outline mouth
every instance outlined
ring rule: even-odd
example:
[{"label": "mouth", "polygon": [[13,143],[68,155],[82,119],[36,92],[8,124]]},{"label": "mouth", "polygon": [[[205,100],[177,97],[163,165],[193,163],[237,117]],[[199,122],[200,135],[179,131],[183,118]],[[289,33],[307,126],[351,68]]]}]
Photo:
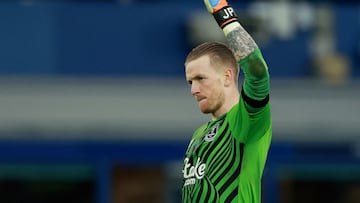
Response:
[{"label": "mouth", "polygon": [[205,97],[196,97],[197,102],[199,102],[205,99]]}]

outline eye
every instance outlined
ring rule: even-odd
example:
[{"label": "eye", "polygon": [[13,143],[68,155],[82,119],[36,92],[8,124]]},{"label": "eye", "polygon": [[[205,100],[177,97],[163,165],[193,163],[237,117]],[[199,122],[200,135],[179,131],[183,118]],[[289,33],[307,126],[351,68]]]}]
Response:
[{"label": "eye", "polygon": [[205,77],[201,76],[200,76],[196,78],[196,80],[201,82],[206,79]]},{"label": "eye", "polygon": [[202,76],[198,76],[194,79],[200,81],[204,79],[206,79]]},{"label": "eye", "polygon": [[193,81],[189,80],[186,82],[190,85],[193,83],[191,82]]}]

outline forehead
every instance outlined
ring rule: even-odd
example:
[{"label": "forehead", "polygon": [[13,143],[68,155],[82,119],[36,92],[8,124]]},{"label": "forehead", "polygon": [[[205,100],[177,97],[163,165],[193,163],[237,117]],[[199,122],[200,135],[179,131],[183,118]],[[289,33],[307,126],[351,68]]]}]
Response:
[{"label": "forehead", "polygon": [[211,73],[216,70],[212,67],[212,66],[210,62],[210,57],[206,55],[198,58],[187,63],[186,63],[185,67],[186,77],[188,78],[195,77],[200,74],[203,75]]}]

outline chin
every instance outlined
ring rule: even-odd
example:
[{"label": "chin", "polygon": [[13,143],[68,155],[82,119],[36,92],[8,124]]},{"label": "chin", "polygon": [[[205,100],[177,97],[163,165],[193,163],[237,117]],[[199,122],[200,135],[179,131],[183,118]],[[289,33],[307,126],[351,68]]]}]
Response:
[{"label": "chin", "polygon": [[215,105],[211,105],[199,104],[200,111],[205,114],[212,114],[218,110],[219,108],[219,106],[217,105],[213,106]]},{"label": "chin", "polygon": [[202,113],[207,114],[211,113],[211,111],[205,111],[201,110]]},{"label": "chin", "polygon": [[200,111],[205,114],[208,114],[214,112],[212,110],[208,108],[206,108],[202,107],[204,108],[200,107]]}]

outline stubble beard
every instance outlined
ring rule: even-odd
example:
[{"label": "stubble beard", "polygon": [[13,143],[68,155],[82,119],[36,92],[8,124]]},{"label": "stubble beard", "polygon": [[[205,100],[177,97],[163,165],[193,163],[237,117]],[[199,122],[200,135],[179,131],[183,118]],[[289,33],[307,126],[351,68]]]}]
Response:
[{"label": "stubble beard", "polygon": [[220,108],[222,104],[220,103],[222,102],[218,102],[214,104],[207,104],[208,107],[203,108],[202,109],[200,105],[200,108],[201,112],[205,114],[210,114],[215,115],[216,113]]}]

